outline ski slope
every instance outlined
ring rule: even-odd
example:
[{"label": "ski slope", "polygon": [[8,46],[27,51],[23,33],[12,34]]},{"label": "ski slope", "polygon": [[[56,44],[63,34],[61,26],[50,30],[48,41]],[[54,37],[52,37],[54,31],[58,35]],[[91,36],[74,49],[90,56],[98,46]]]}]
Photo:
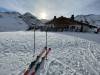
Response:
[{"label": "ski slope", "polygon": [[[84,33],[66,32],[58,32],[56,33],[48,32],[48,47],[50,47],[52,49],[50,53],[47,58],[49,59],[47,60],[45,60],[42,64],[36,75],[100,75],[100,32],[99,34],[89,33]],[[0,75],[23,75],[23,74],[28,67],[31,61],[33,61],[35,58],[39,53],[44,46],[45,48],[45,32],[41,32],[37,31],[36,34],[36,52],[34,57],[33,58],[34,40],[34,34],[32,31],[28,32],[24,31],[19,31],[21,32],[1,32],[0,35]]]},{"label": "ski slope", "polygon": [[27,30],[28,26],[22,19],[17,16],[20,16],[21,14],[17,12],[0,12],[0,32],[14,31],[22,31],[23,29],[23,31]]}]

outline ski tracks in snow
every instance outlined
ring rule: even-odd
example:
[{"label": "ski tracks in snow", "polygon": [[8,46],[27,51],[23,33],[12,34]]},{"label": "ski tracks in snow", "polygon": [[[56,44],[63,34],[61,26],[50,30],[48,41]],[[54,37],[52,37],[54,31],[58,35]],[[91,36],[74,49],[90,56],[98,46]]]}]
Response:
[{"label": "ski tracks in snow", "polygon": [[[63,34],[55,33],[48,33],[48,47],[50,47],[52,49],[48,57],[47,56],[48,60],[43,63],[37,74],[38,75],[100,75],[100,50],[100,45],[90,41],[83,39],[72,36],[67,35]],[[0,54],[1,52],[0,59],[1,62],[0,65],[3,68],[0,68],[1,72],[0,74],[6,74],[4,75],[8,74],[3,71],[5,71],[11,74],[8,75],[22,75],[25,70],[28,66],[31,61],[32,60],[33,60],[32,56],[34,47],[33,46],[34,41],[33,38],[33,33],[31,32],[23,33],[23,32],[21,33],[15,33],[17,34],[12,33],[6,33],[13,36],[9,36],[9,38],[6,38],[7,34],[5,37],[4,36],[2,36],[7,39],[0,38],[1,39],[3,39],[0,43],[1,48]],[[45,33],[43,32],[36,32],[36,56],[38,53],[44,46],[45,48]],[[5,66],[9,67],[6,69],[4,64],[2,63],[9,64]],[[4,68],[5,70],[1,69]],[[11,34],[15,34],[13,35]]]},{"label": "ski tracks in snow", "polygon": [[70,75],[82,75],[82,74],[75,70],[71,67],[67,65],[61,61],[60,61],[56,59],[55,59],[51,61],[47,70],[49,71],[45,74],[48,75],[67,75],[65,74]]},{"label": "ski tracks in snow", "polygon": [[[91,42],[87,40],[82,39],[74,37],[67,36],[66,38],[66,36],[64,37],[63,36],[61,40],[61,37],[57,38],[56,36],[52,41],[54,42],[52,42],[53,46],[52,47],[53,51],[51,57],[54,57],[56,62],[57,58],[62,57],[61,59],[63,60],[61,60],[59,60],[63,62],[65,59],[63,59],[64,57],[65,56],[66,56],[65,58],[69,58],[69,64],[67,64],[69,66],[73,68],[71,69],[73,69],[78,73],[84,75],[89,75],[87,74],[94,75],[100,75],[100,63],[91,52],[91,48],[88,46],[86,45],[90,45],[94,42]],[[67,75],[65,74],[56,74],[57,71],[54,72],[50,74],[51,73],[45,74],[48,75]],[[68,57],[67,56],[67,55],[68,54],[73,55]],[[60,41],[58,41],[56,43],[56,38]],[[94,48],[95,50],[96,48],[96,47],[92,45]],[[72,49],[73,52],[70,54],[70,53]],[[62,54],[62,56],[61,55],[62,51],[64,54]],[[64,38],[67,40],[65,40],[63,41]],[[67,51],[69,48],[69,52]],[[54,64],[55,67],[56,64],[58,63]],[[79,65],[79,66],[77,64],[81,64]],[[52,65],[51,67],[54,67]],[[80,66],[81,65],[81,67],[78,67]],[[53,64],[52,62],[51,64]],[[69,39],[70,38],[72,39]],[[78,49],[80,50],[77,50]],[[54,51],[55,50],[57,51]],[[66,60],[65,62],[66,63]],[[51,68],[52,69],[54,68]]]}]

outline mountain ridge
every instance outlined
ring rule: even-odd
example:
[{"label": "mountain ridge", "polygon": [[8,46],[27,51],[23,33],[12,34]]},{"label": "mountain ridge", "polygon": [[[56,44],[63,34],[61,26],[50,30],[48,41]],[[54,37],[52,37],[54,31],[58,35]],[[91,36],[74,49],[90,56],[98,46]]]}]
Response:
[{"label": "mountain ridge", "polygon": [[18,17],[18,16],[22,15],[18,12],[0,12],[0,32],[11,31],[17,31],[26,30],[28,26],[23,20]]},{"label": "mountain ridge", "polygon": [[90,14],[88,15],[77,15],[75,18],[75,20],[80,21],[84,23],[88,22],[90,25],[94,25],[95,26],[100,27],[100,15]]},{"label": "mountain ridge", "polygon": [[[37,19],[37,17],[36,17],[30,13],[28,12],[24,13],[26,14],[21,14],[18,12],[0,12],[0,32],[9,31],[17,31],[26,30],[31,26],[36,25],[40,26],[44,26],[44,23],[48,22],[50,20],[43,19],[39,20],[41,19]],[[91,25],[98,26],[96,27],[100,27],[100,15],[90,14],[88,15],[77,15],[75,18],[75,20],[85,23],[87,23]]]},{"label": "mountain ridge", "polygon": [[42,26],[45,25],[38,19],[30,13],[28,12],[24,14],[23,15],[18,12],[0,12],[0,32],[11,31],[21,31],[26,30],[30,27],[29,26],[35,25]]}]

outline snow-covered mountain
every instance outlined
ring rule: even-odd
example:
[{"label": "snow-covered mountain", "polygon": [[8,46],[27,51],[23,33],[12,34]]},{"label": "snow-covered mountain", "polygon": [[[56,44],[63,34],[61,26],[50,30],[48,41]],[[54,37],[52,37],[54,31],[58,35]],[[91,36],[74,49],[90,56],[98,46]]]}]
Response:
[{"label": "snow-covered mountain", "polygon": [[45,19],[41,19],[41,22],[44,23],[48,22],[50,20]]},{"label": "snow-covered mountain", "polygon": [[26,13],[22,15],[20,13],[16,12],[0,12],[0,32],[9,31],[19,31],[26,30],[30,27],[29,26],[35,25],[42,26],[45,25],[38,19],[30,13]]},{"label": "snow-covered mountain", "polygon": [[43,26],[44,25],[41,21],[31,14],[32,13],[26,12],[28,13],[23,14],[22,18],[26,23],[27,24],[30,26],[34,25]]},{"label": "snow-covered mountain", "polygon": [[75,21],[76,20],[80,21],[84,23],[88,23],[95,26],[100,27],[100,15],[88,14],[90,15],[78,15],[75,17]]},{"label": "snow-covered mountain", "polygon": [[0,12],[0,32],[5,31],[18,31],[25,30],[29,27],[28,26],[21,18],[17,17],[22,15],[21,14],[17,12]]}]

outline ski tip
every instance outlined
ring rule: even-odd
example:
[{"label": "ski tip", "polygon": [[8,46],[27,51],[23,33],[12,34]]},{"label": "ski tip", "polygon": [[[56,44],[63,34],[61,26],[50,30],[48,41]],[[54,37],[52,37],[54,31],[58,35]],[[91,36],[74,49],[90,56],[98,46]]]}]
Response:
[{"label": "ski tip", "polygon": [[23,75],[27,75],[29,71],[28,68]]},{"label": "ski tip", "polygon": [[47,49],[47,47],[44,47],[44,49]]},{"label": "ski tip", "polygon": [[48,49],[51,50],[51,48]]}]

